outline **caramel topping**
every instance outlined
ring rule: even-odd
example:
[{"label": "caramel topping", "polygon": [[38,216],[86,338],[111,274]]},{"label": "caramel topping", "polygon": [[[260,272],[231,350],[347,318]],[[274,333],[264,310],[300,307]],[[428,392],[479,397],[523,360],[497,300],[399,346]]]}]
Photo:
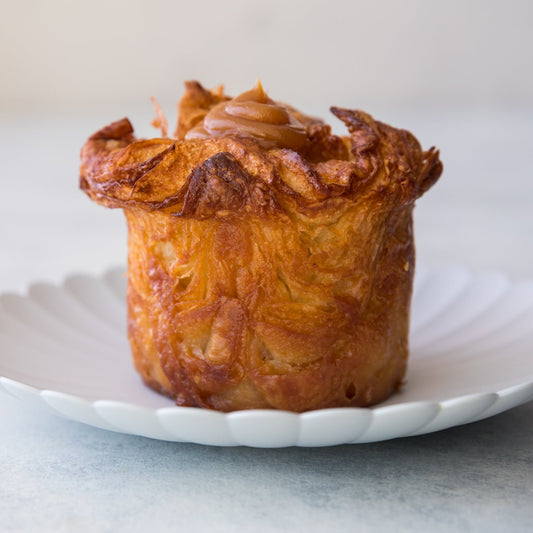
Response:
[{"label": "caramel topping", "polygon": [[229,101],[213,106],[200,124],[187,132],[185,139],[189,139],[231,136],[254,138],[267,148],[275,147],[297,149],[301,147],[306,141],[306,130],[301,122],[297,120],[289,108],[270,99],[259,82],[252,90],[245,92]]}]

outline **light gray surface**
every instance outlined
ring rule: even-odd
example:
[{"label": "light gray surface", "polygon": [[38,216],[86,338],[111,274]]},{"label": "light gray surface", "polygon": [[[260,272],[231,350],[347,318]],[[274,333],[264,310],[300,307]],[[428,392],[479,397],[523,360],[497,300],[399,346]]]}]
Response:
[{"label": "light gray surface", "polygon": [[294,448],[286,449],[221,448],[163,442],[107,432],[26,409],[13,399],[0,396],[0,416],[3,434],[0,468],[3,474],[0,489],[0,523],[6,531],[74,532],[157,531],[324,531],[435,531],[529,532],[533,525],[532,486],[533,432],[529,423],[533,416],[533,402],[484,421],[425,436],[371,444],[309,449]]},{"label": "light gray surface", "polygon": [[[97,531],[158,531],[168,529],[195,531],[533,531],[533,402],[485,421],[425,436],[382,443],[319,449],[256,450],[244,448],[228,449],[162,442],[101,431],[35,411],[8,396],[0,395],[0,531],[40,532]],[[441,181],[415,209],[419,260],[430,264],[457,263],[476,269],[501,269],[515,278],[533,278],[533,183],[531,165],[533,110],[432,110],[413,112],[370,109],[378,118],[410,128],[426,146],[434,144],[441,148],[446,171]],[[96,273],[124,261],[126,248],[123,215],[93,205],[77,189],[77,154],[86,136],[115,117],[90,116],[73,118],[43,117],[3,117],[0,124],[3,199],[0,214],[0,291],[21,290],[34,279],[57,281],[72,270]],[[135,127],[149,135],[145,116],[133,116]]]}]

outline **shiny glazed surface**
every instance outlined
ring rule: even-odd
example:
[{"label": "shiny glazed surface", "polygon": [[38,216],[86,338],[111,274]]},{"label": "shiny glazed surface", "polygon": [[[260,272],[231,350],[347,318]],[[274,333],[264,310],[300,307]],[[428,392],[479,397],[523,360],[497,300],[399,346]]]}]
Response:
[{"label": "shiny glazed surface", "polygon": [[225,136],[252,137],[266,147],[290,148],[297,149],[306,142],[306,132],[305,128],[294,115],[288,107],[275,102],[266,95],[259,81],[254,88],[228,101],[222,102],[211,108],[201,123],[187,132],[185,139],[217,137]]}]

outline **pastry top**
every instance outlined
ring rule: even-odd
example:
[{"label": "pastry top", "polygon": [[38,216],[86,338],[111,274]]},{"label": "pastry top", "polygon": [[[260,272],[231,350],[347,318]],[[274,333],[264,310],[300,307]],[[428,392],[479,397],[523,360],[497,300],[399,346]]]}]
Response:
[{"label": "pastry top", "polygon": [[342,137],[331,134],[331,127],[319,119],[307,116],[293,108],[270,99],[259,84],[253,89],[233,99],[225,95],[221,87],[210,91],[193,81],[185,84],[186,91],[178,106],[179,116],[176,131],[172,138],[166,137],[166,121],[160,112],[154,124],[161,126],[163,137],[148,140],[136,139],[129,119],[122,119],[105,127],[90,137],[81,151],[80,186],[94,200],[108,207],[139,208],[150,211],[162,211],[180,217],[204,218],[240,215],[247,212],[260,216],[297,211],[313,217],[337,211],[342,204],[364,201],[378,210],[401,208],[412,203],[436,182],[443,169],[435,148],[423,152],[415,137],[406,130],[397,129],[377,121],[365,112],[332,107],[330,111],[348,127],[348,135]]}]

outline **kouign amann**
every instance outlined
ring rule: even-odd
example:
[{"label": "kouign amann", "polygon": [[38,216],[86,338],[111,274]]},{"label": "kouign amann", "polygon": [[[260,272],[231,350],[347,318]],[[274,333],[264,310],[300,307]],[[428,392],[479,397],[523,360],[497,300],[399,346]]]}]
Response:
[{"label": "kouign amann", "polygon": [[326,123],[269,98],[260,84],[232,100],[219,88],[207,91],[197,82],[188,82],[179,106],[177,131],[168,137],[166,121],[159,109],[155,123],[163,130],[160,138],[138,140],[128,119],[119,120],[91,136],[82,149],[80,186],[92,199],[105,206],[124,209],[128,228],[128,333],[135,366],[147,385],[173,398],[178,405],[203,407],[226,411],[255,408],[275,408],[299,412],[327,407],[368,406],[382,401],[403,384],[408,356],[409,313],[415,261],[412,220],[413,203],[437,181],[443,169],[436,150],[423,151],[412,133],[380,123],[364,112],[332,107],[331,112],[347,126],[347,136],[334,136]]}]

